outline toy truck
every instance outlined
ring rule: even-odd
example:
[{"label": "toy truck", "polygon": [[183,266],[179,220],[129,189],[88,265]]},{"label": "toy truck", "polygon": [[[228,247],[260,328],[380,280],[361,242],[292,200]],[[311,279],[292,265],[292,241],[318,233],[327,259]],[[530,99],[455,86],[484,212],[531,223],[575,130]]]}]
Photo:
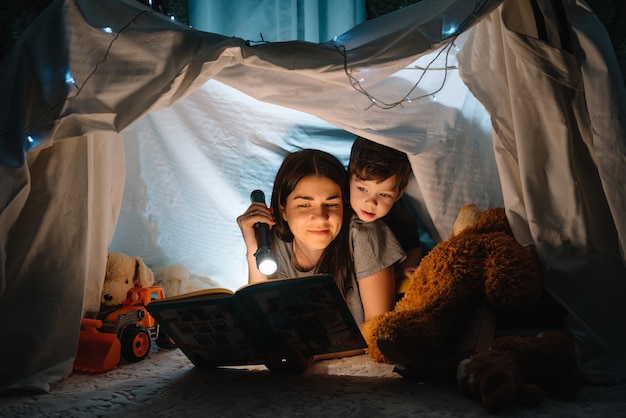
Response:
[{"label": "toy truck", "polygon": [[88,318],[82,318],[78,350],[74,365],[75,370],[94,372],[101,372],[110,370],[117,366],[121,358],[128,362],[136,362],[144,359],[149,353],[152,341],[162,348],[172,348],[176,345],[165,333],[161,331],[159,325],[144,307],[153,300],[164,298],[164,294],[162,288],[158,286],[151,286],[146,288],[134,288],[130,290],[125,305],[110,312],[102,313],[96,319]]}]

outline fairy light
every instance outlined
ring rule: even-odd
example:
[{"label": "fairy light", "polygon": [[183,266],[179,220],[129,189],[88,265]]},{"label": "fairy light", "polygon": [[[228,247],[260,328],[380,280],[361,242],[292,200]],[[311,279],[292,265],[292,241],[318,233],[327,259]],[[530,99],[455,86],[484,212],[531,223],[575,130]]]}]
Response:
[{"label": "fairy light", "polygon": [[65,83],[69,85],[69,84],[76,85],[75,81],[72,76],[69,70],[68,70],[65,75]]},{"label": "fairy light", "polygon": [[146,13],[153,13],[153,10],[143,10],[135,15],[127,24],[120,28],[118,32],[114,33],[110,27],[101,28],[104,32],[113,34],[113,38],[110,42],[101,60],[96,63],[92,71],[85,78],[79,86],[68,69],[64,75],[64,83],[68,85],[72,85],[76,87],[76,92],[72,95],[64,98],[56,103],[52,104],[46,103],[48,110],[40,114],[30,122],[27,126],[22,129],[18,129],[11,131],[6,131],[0,132],[0,137],[18,134],[23,134],[24,151],[28,151],[37,145],[39,141],[37,137],[26,133],[30,131],[38,130],[37,125],[56,109],[78,96],[88,82],[94,75],[100,66],[106,61],[111,49],[116,41],[124,30],[137,21],[140,16]]},{"label": "fairy light", "polygon": [[447,30],[443,30],[442,33],[442,34],[447,35],[452,35],[456,33],[458,29],[458,28],[454,26],[450,26]]},{"label": "fairy light", "polygon": [[32,134],[28,134],[24,137],[23,146],[24,150],[27,152],[31,150],[37,146],[39,144],[40,140],[37,136],[33,136]]},{"label": "fairy light", "polygon": [[[460,24],[458,28],[452,26],[445,32],[453,35],[449,42],[445,45],[427,66],[422,69],[422,74],[407,94],[403,96],[402,100],[392,103],[388,103],[375,97],[369,93],[362,85],[366,79],[362,77],[356,80],[352,75],[348,67],[347,56],[343,45],[334,46],[344,58],[344,71],[349,79],[353,87],[368,98],[370,102],[370,107],[375,106],[385,109],[389,109],[405,103],[411,103],[416,100],[431,96],[433,101],[437,101],[435,94],[443,89],[446,79],[445,75],[440,87],[435,91],[416,97],[411,97],[411,93],[415,90],[428,70],[433,70],[432,65],[439,56],[445,51],[446,63],[443,70],[447,72],[450,67],[447,66],[448,56],[452,47],[459,52],[459,48],[453,43],[458,36],[476,15],[486,2],[477,1],[473,12]],[[119,38],[120,34],[138,19],[142,14],[155,12],[151,9],[148,11],[141,11],[132,19],[115,33],[111,27],[103,27],[101,30],[106,33],[112,34],[113,38],[105,52],[103,58],[95,64],[93,71],[86,77],[80,87],[76,82],[68,70],[65,75],[65,83],[74,85],[77,89],[74,95],[66,98],[55,104],[49,106],[51,111],[66,102],[78,96],[86,84],[95,73],[100,65],[105,62],[115,41]],[[29,125],[24,131],[28,131],[47,115],[42,114]],[[38,141],[29,134],[26,139],[29,144],[34,144]],[[260,33],[261,41],[255,41],[255,43],[268,43]],[[170,20],[175,21],[175,16],[170,15]],[[246,45],[250,46],[252,42],[246,40]],[[4,132],[2,135],[10,134],[15,132]],[[335,36],[332,41],[337,41],[339,37]],[[150,0],[148,5],[152,7],[152,1]]]},{"label": "fairy light", "polygon": [[[442,35],[451,35],[449,41],[444,45],[430,62],[424,67],[415,66],[414,68],[423,71],[418,79],[401,100],[394,102],[388,103],[375,97],[371,94],[362,86],[363,78],[356,79],[352,74],[347,61],[347,54],[343,45],[336,45],[335,48],[343,56],[344,62],[344,71],[350,82],[353,88],[368,98],[370,102],[368,109],[373,106],[383,109],[390,109],[405,103],[411,103],[416,100],[430,97],[433,102],[437,102],[436,93],[440,92],[444,88],[447,78],[447,74],[450,69],[454,69],[457,67],[448,65],[449,56],[453,47],[456,52],[460,50],[454,42],[457,38],[477,15],[487,2],[488,1],[476,1],[474,9],[468,16],[458,27],[453,25],[442,31]],[[444,70],[444,76],[440,86],[435,90],[416,97],[411,97],[428,70]],[[434,68],[433,65],[440,55],[445,52],[445,65],[441,68]],[[333,41],[337,40],[336,36]]]}]

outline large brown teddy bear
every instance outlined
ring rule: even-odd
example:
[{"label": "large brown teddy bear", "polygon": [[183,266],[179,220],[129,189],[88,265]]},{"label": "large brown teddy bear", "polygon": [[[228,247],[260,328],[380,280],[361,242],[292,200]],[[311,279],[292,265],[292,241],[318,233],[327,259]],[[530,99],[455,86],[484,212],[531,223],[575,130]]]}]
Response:
[{"label": "large brown teddy bear", "polygon": [[459,387],[467,392],[469,396],[480,401],[487,413],[495,413],[510,405],[533,406],[540,404],[546,396],[553,396],[568,400],[575,400],[581,384],[578,368],[578,362],[574,340],[568,333],[562,330],[543,331],[536,336],[518,336],[514,335],[497,337],[492,343],[489,350],[478,353],[460,362],[457,372],[457,380]]},{"label": "large brown teddy bear", "polygon": [[543,293],[541,268],[533,254],[521,246],[514,238],[503,208],[488,209],[484,212],[474,205],[467,205],[461,209],[452,236],[447,240],[437,245],[424,257],[411,278],[405,295],[396,305],[393,311],[381,314],[365,324],[362,331],[368,345],[367,352],[375,361],[392,363],[413,368],[426,367],[444,351],[456,326],[480,306],[489,304],[496,308],[513,309],[527,309],[539,300]]}]

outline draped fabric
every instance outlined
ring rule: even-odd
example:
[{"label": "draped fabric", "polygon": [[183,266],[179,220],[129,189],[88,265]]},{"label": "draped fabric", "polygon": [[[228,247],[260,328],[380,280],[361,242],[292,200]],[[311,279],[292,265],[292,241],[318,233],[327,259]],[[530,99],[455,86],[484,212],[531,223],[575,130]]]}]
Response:
[{"label": "draped fabric", "polygon": [[[590,31],[589,27],[601,25],[583,2],[538,2],[533,10],[533,1],[525,2],[505,2],[499,14],[491,14],[472,34],[462,55],[462,77],[492,115],[495,146],[507,214],[521,243],[535,246],[546,265],[546,288],[568,311],[568,327],[576,336],[587,378],[602,382],[622,379],[626,368],[626,343],[625,328],[615,329],[618,318],[626,318],[626,309],[621,300],[626,293],[626,271],[624,267],[626,240],[624,221],[626,213],[626,130],[626,95],[620,85],[619,72],[608,72],[602,63],[616,65],[607,35],[601,31]],[[476,75],[486,67],[492,76],[488,80]]]},{"label": "draped fabric", "polygon": [[[322,148],[347,161],[352,138],[360,134],[408,153],[414,173],[408,193],[425,230],[437,242],[449,237],[458,208],[470,202],[485,208],[505,205],[517,239],[536,250],[546,266],[547,288],[565,307],[582,356],[583,371],[593,380],[614,381],[626,377],[623,361],[624,331],[608,328],[625,313],[617,299],[624,294],[624,112],[626,102],[605,32],[593,14],[580,2],[565,0],[560,14],[552,11],[553,1],[425,1],[359,25],[325,43],[294,41],[247,45],[244,39],[187,28],[133,1],[57,0],[32,25],[0,68],[0,170],[3,179],[0,188],[0,332],[8,342],[0,350],[0,388],[45,389],[71,372],[81,315],[97,308],[108,250],[141,256],[150,266],[179,262],[233,290],[245,282],[245,254],[235,219],[248,205],[250,191],[259,187],[269,193],[275,172],[287,152],[306,147]],[[568,49],[561,42],[569,32]]]}]

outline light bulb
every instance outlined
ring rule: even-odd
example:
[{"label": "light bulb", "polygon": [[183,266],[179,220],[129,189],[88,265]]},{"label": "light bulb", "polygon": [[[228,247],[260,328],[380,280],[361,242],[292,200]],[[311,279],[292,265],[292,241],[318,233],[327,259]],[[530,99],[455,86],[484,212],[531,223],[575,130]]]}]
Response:
[{"label": "light bulb", "polygon": [[260,251],[255,254],[256,257],[257,267],[260,272],[265,275],[270,275],[276,272],[277,268],[277,262],[269,250],[267,251]]}]

